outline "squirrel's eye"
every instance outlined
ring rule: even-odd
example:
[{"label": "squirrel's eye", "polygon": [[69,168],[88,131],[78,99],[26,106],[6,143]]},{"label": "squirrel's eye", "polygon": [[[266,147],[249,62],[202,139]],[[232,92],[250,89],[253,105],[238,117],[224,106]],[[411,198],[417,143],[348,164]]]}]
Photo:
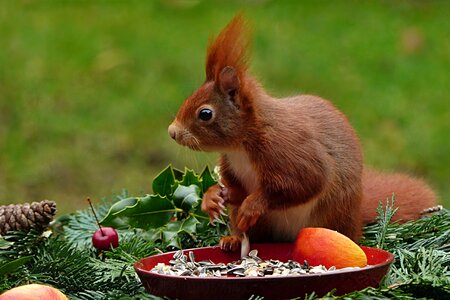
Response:
[{"label": "squirrel's eye", "polygon": [[205,108],[201,110],[200,110],[199,114],[199,118],[204,121],[207,121],[211,119],[213,115],[213,114],[212,110]]}]

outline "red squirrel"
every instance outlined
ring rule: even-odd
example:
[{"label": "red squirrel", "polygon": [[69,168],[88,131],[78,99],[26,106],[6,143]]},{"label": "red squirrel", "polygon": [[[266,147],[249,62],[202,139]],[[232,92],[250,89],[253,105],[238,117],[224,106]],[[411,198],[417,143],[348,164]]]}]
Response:
[{"label": "red squirrel", "polygon": [[418,218],[422,210],[435,204],[436,195],[423,181],[405,175],[380,173],[366,169],[363,165],[362,152],[358,137],[344,114],[328,101],[316,96],[302,95],[280,99],[271,97],[248,71],[247,55],[248,51],[247,27],[244,18],[238,14],[208,46],[206,60],[206,80],[181,106],[173,122],[168,129],[169,134],[177,143],[195,150],[220,152],[220,176],[225,189],[217,185],[210,187],[203,197],[202,208],[213,219],[217,218],[227,205],[231,227],[231,236],[222,237],[220,244],[222,249],[235,251],[239,247],[242,233],[247,232],[252,242],[293,242],[302,227],[324,227],[339,231],[357,242],[361,238],[363,224],[374,222],[379,201],[384,201],[395,193],[395,205],[400,207],[394,218],[403,221]]}]

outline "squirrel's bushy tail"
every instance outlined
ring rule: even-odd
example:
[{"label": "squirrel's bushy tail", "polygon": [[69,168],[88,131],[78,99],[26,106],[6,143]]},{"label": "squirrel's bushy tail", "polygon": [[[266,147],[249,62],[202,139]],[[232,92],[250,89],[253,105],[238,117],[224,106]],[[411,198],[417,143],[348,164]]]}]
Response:
[{"label": "squirrel's bushy tail", "polygon": [[362,178],[363,194],[363,199],[361,207],[363,222],[366,224],[375,222],[376,216],[376,209],[381,201],[384,208],[386,205],[386,199],[391,199],[393,194],[395,198],[394,207],[398,207],[398,210],[394,216],[392,221],[399,221],[404,222],[416,219],[420,217],[421,212],[425,209],[436,205],[436,196],[434,192],[426,183],[419,179],[410,177],[404,174],[390,173],[385,173],[372,170],[364,169]]}]

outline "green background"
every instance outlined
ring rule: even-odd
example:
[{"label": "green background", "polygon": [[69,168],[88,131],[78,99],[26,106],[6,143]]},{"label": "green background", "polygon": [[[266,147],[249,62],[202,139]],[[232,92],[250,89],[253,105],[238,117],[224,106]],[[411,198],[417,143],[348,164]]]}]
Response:
[{"label": "green background", "polygon": [[86,206],[85,197],[89,196],[96,201],[127,188],[132,195],[150,191],[152,178],[169,163],[180,168],[188,167],[201,171],[205,163],[215,164],[217,155],[197,153],[177,145],[167,136],[167,128],[184,98],[191,94],[204,80],[205,50],[209,36],[217,33],[237,12],[244,10],[253,27],[253,56],[251,69],[271,94],[279,97],[303,93],[316,94],[330,100],[346,114],[360,136],[367,165],[384,170],[405,172],[426,179],[437,191],[443,204],[450,205],[450,98],[450,22],[448,16],[450,1],[205,1],[0,1],[0,204],[19,203],[49,199],[56,200],[61,214]]}]

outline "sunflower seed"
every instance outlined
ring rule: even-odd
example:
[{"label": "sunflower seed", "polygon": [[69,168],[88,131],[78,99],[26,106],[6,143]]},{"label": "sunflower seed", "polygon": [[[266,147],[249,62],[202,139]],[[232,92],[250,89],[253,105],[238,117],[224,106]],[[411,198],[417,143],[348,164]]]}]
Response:
[{"label": "sunflower seed", "polygon": [[190,276],[192,273],[193,272],[189,270],[185,270],[181,272],[177,275],[182,276]]},{"label": "sunflower seed", "polygon": [[195,256],[193,252],[192,251],[188,251],[190,252],[187,254],[189,254],[189,258],[192,263],[195,263]]},{"label": "sunflower seed", "polygon": [[248,254],[248,256],[254,258],[255,256],[256,258],[258,254],[258,250],[255,249],[251,250]]},{"label": "sunflower seed", "polygon": [[174,253],[172,261],[171,259],[168,265],[159,262],[151,271],[159,274],[179,276],[210,277],[237,276],[237,277],[290,276],[298,276],[306,274],[321,274],[330,271],[336,271],[335,266],[328,269],[323,266],[310,266],[306,259],[302,264],[296,261],[290,260],[284,262],[272,259],[268,260],[264,260],[258,257],[258,252],[255,248],[246,256],[239,260],[227,264],[221,263],[216,264],[210,260],[205,260],[196,262],[194,253],[191,251],[186,255],[180,250]]},{"label": "sunflower seed", "polygon": [[214,263],[210,260],[206,261],[201,261],[197,263],[201,266],[210,265],[214,265]]},{"label": "sunflower seed", "polygon": [[243,267],[238,266],[230,269],[229,269],[227,273],[230,274],[238,275],[237,274],[237,273],[241,274],[242,272],[242,275],[245,270],[245,268]]}]

